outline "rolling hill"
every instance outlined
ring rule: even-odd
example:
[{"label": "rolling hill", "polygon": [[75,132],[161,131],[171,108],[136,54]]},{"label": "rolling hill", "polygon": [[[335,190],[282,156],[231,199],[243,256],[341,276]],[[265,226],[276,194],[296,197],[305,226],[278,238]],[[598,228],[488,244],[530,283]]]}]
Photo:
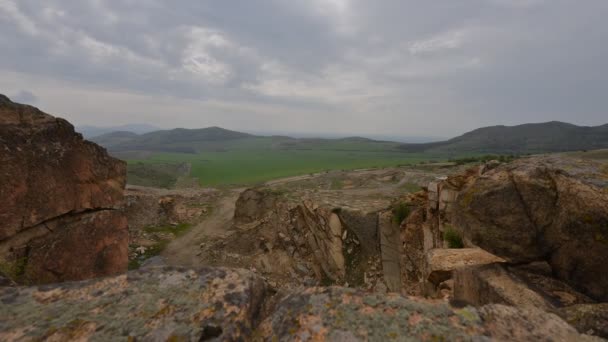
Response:
[{"label": "rolling hill", "polygon": [[378,141],[360,137],[350,137],[337,139],[303,138],[298,139],[286,136],[258,136],[229,130],[218,127],[210,127],[199,129],[179,129],[157,131],[140,135],[129,132],[113,132],[89,139],[105,147],[112,152],[140,151],[157,152],[170,152],[193,153],[213,151],[220,152],[227,150],[257,149],[274,150],[305,150],[384,151],[391,150],[395,151],[399,143],[394,142]]},{"label": "rolling hill", "polygon": [[579,126],[567,123],[553,121],[545,123],[526,124],[515,126],[495,126],[480,128],[446,141],[422,144],[402,144],[398,148],[404,152],[447,153],[467,153],[471,152],[480,153],[515,154],[572,151],[608,148],[608,124],[593,127]]},{"label": "rolling hill", "polygon": [[480,128],[446,141],[429,143],[407,144],[356,137],[335,139],[309,138],[293,138],[285,136],[260,136],[228,130],[218,127],[213,127],[198,129],[185,129],[161,130],[140,135],[129,132],[114,132],[91,138],[91,140],[105,147],[112,152],[138,151],[159,152],[196,153],[208,151],[220,152],[228,150],[245,150],[249,149],[264,150],[323,150],[346,151],[377,151],[411,153],[465,154],[473,153],[513,154],[572,151],[608,148],[608,124],[594,127],[578,126],[567,123],[554,121],[545,123],[526,124],[515,126],[495,126]]}]

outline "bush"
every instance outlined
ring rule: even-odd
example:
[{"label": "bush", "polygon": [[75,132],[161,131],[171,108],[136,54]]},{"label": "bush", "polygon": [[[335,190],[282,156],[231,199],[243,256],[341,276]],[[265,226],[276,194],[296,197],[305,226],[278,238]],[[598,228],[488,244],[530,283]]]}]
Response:
[{"label": "bush", "polygon": [[405,203],[401,202],[393,206],[393,218],[395,222],[395,223],[400,224],[409,216],[410,212],[410,207]]},{"label": "bush", "polygon": [[448,248],[452,248],[459,249],[464,248],[464,244],[462,238],[458,232],[453,229],[454,228],[448,227],[450,228],[447,228],[443,235],[444,239],[447,243],[448,244]]}]

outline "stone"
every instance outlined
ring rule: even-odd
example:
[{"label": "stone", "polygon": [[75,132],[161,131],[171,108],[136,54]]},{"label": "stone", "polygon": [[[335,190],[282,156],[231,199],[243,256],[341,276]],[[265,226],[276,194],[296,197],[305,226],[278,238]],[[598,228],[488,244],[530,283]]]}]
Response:
[{"label": "stone", "polygon": [[467,241],[509,261],[518,264],[536,261],[547,261],[551,266],[555,276],[596,300],[608,301],[608,274],[605,270],[608,260],[608,194],[605,180],[601,180],[603,164],[590,161],[581,161],[557,155],[543,157],[524,158],[508,164],[503,164],[486,172],[481,176],[470,176],[461,188],[453,208],[447,212],[446,216]]},{"label": "stone", "polygon": [[608,303],[602,303],[598,304],[580,304],[558,309],[558,314],[567,322],[576,328],[579,332],[591,335],[599,336],[608,339]]},{"label": "stone", "polygon": [[19,282],[38,283],[86,279],[92,277],[115,275],[126,271],[128,260],[128,241],[127,222],[123,214],[116,210],[121,205],[126,178],[126,164],[109,156],[105,149],[82,138],[67,121],[42,112],[34,107],[14,103],[0,94],[0,193],[4,202],[0,209],[0,261],[5,267],[14,271],[10,276]]},{"label": "stone", "polygon": [[435,285],[439,285],[440,283],[452,278],[452,272],[457,269],[462,267],[504,262],[504,260],[481,249],[477,248],[464,248],[462,249],[433,249],[427,252],[426,256],[425,273],[426,279]]},{"label": "stone", "polygon": [[576,330],[557,316],[534,309],[520,309],[499,305],[492,305],[477,309],[470,307],[455,309],[446,305],[420,300],[407,299],[396,294],[367,293],[363,291],[338,287],[312,288],[287,294],[258,328],[253,340],[280,341],[386,341],[392,340],[415,341],[470,341],[503,340],[532,341],[545,340],[549,337],[555,341],[594,341],[591,337],[579,334]]},{"label": "stone", "polygon": [[399,225],[394,223],[393,216],[390,211],[379,213],[378,221],[378,225],[380,237],[380,245],[383,277],[390,292],[399,292],[402,286],[400,261],[401,257],[401,247],[399,235],[400,232]]},{"label": "stone", "polygon": [[244,191],[239,197],[236,203],[236,207],[234,217],[235,220],[240,223],[247,223],[262,219],[267,214],[275,208],[279,197],[274,193],[267,189],[260,189],[252,188]]},{"label": "stone", "polygon": [[40,287],[0,288],[0,340],[6,341],[23,340],[48,340],[52,341],[85,340],[115,341],[120,340],[168,341],[231,340],[246,340],[251,336],[259,318],[258,314],[266,297],[266,286],[261,278],[246,270],[215,269],[207,268],[197,271],[168,267],[154,267],[135,271],[121,276],[70,283],[57,284]]},{"label": "stone", "polygon": [[555,309],[554,305],[532,289],[521,279],[514,274],[508,272],[504,265],[497,263],[492,264],[464,267],[453,270],[454,288],[453,296],[455,300],[469,303],[475,306],[481,306],[489,304],[501,304],[524,308],[538,309],[546,311],[552,311]]}]

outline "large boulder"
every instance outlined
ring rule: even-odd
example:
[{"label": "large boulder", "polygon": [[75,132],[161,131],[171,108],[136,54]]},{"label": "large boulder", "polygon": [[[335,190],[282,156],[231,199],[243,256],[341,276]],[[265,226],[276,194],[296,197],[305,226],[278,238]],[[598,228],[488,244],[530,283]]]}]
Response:
[{"label": "large boulder", "polygon": [[103,148],[84,140],[67,121],[44,113],[33,107],[14,103],[0,94],[0,199],[0,266],[4,273],[23,282],[40,283],[82,279],[97,276],[113,275],[126,271],[128,254],[127,245],[128,241],[127,222],[123,215],[114,210],[122,202],[126,173],[125,163],[110,157]]},{"label": "large boulder", "polygon": [[588,161],[581,161],[560,156],[527,158],[499,166],[471,179],[462,186],[456,201],[448,210],[446,215],[456,229],[462,233],[466,243],[480,247],[513,263],[523,263],[542,260],[548,261],[557,277],[576,287],[597,300],[608,300],[608,273],[604,271],[608,261],[608,193],[605,188],[608,182],[605,172],[605,165]]}]

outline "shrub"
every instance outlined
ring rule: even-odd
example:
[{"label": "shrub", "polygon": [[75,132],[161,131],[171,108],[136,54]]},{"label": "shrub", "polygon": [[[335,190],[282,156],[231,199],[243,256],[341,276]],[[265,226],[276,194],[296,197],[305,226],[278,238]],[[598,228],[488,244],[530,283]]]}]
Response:
[{"label": "shrub", "polygon": [[464,248],[464,244],[462,238],[459,233],[449,226],[445,231],[443,235],[444,239],[447,243],[448,244],[448,248],[453,248],[457,249]]},{"label": "shrub", "polygon": [[410,208],[406,203],[400,202],[393,206],[393,218],[395,222],[395,223],[400,224],[409,216],[410,212]]}]

